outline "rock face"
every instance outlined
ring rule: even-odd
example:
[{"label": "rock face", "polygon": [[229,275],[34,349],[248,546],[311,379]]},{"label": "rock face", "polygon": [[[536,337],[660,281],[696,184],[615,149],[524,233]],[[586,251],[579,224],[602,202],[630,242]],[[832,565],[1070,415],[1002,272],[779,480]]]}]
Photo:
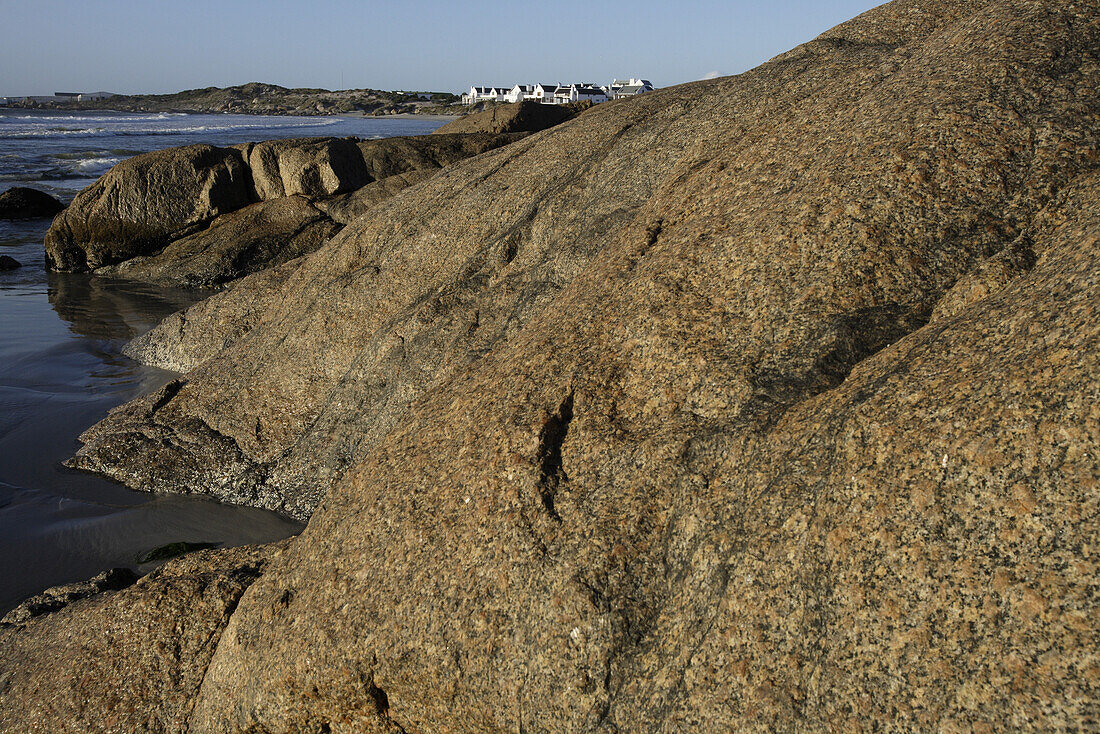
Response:
[{"label": "rock face", "polygon": [[[198,145],[146,154],[122,162],[77,196],[70,208],[54,222],[46,236],[46,265],[57,271],[95,271],[99,274],[183,286],[220,286],[251,273],[282,264],[317,248],[352,218],[444,166],[519,139],[523,134],[503,135],[476,133],[389,139],[361,142],[356,139],[314,138],[247,143],[224,149]],[[378,185],[350,199],[372,181]]]},{"label": "rock face", "polygon": [[[1100,15],[1096,5],[998,0],[900,0],[867,13],[751,72],[601,105],[565,124],[445,170],[367,211],[258,299],[255,285],[222,293],[218,306],[238,328],[219,352],[199,335],[215,314],[191,311],[146,341],[205,355],[179,383],[117,411],[90,431],[77,463],[138,486],[200,491],[313,516],[303,534],[251,584],[223,630],[186,720],[191,731],[981,731],[1088,728],[1100,715],[1096,577],[1100,561],[1100,317],[1100,67],[1095,62]],[[54,678],[19,666],[64,635],[46,620],[0,660],[25,690],[54,691]],[[144,659],[133,643],[120,643],[107,660]],[[94,628],[105,613],[89,606],[80,619]]]},{"label": "rock face", "polygon": [[560,105],[551,105],[528,101],[492,107],[483,111],[461,117],[439,128],[434,134],[445,134],[478,132],[501,133],[536,132],[553,126],[572,118],[585,109],[592,107],[591,103],[579,103]]},{"label": "rock face", "polygon": [[64,205],[51,195],[28,187],[13,187],[0,194],[0,219],[35,219],[52,217],[64,209]]}]

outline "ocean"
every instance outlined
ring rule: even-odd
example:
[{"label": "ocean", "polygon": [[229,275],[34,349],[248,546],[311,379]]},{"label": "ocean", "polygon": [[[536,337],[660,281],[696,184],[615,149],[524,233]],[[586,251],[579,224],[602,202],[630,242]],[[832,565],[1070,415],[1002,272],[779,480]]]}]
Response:
[{"label": "ocean", "polygon": [[[24,267],[0,273],[0,614],[47,587],[88,578],[107,568],[122,566],[148,571],[136,558],[157,546],[179,541],[214,543],[227,546],[273,541],[299,532],[301,524],[267,511],[226,505],[201,497],[134,492],[114,482],[63,467],[61,463],[79,448],[78,435],[112,408],[167,383],[175,374],[139,365],[120,354],[123,344],[209,293],[46,271],[42,242],[49,220],[0,223],[0,255],[12,255]],[[362,139],[428,133],[442,125],[440,120],[345,117],[268,117],[221,115],[40,112],[0,108],[0,192],[17,185],[47,191],[65,202],[121,160],[148,151],[201,142],[216,145],[306,136],[356,136]]]}]

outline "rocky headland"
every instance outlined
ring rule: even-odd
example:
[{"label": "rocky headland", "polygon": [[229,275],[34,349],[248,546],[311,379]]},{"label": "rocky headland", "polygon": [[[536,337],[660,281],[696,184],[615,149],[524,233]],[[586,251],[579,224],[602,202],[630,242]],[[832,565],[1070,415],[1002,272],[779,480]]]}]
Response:
[{"label": "rocky headland", "polygon": [[[130,344],[134,355],[185,373],[159,392],[121,407],[87,432],[73,464],[148,491],[200,492],[310,518],[303,535],[275,546],[192,553],[123,589],[58,594],[0,627],[0,726],[9,731],[369,732],[946,731],[1089,730],[1100,717],[1097,573],[1100,563],[1100,7],[1088,2],[894,0],[748,72],[599,105],[563,123],[436,169],[323,164],[344,141],[181,151],[115,168],[149,192],[130,200],[102,180],[56,220],[46,247],[58,267],[118,267],[268,205],[309,207],[344,227],[309,252],[275,259]],[[191,207],[154,200],[167,189],[185,192]]]}]

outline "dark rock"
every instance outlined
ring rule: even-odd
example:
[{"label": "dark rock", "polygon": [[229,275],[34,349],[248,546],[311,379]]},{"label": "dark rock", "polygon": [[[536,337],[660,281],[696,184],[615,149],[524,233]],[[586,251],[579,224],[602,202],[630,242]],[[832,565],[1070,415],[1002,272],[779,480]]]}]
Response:
[{"label": "dark rock", "polygon": [[47,266],[60,271],[85,271],[158,251],[171,241],[202,228],[218,216],[239,209],[250,202],[247,170],[238,151],[199,144],[139,155],[119,163],[90,187],[80,192],[69,207],[54,220],[45,238]]},{"label": "dark rock", "polygon": [[154,256],[133,258],[117,265],[98,269],[95,273],[145,281],[176,284],[191,287],[217,287],[251,273],[284,263],[316,249],[340,228],[304,198],[294,195],[254,204],[217,218],[208,228],[171,242]]},{"label": "dark rock", "polygon": [[439,128],[434,134],[473,133],[500,133],[537,132],[554,126],[574,117],[593,105],[589,102],[557,105],[526,101],[502,105],[495,105],[483,111],[463,116]]},{"label": "dark rock", "polygon": [[44,192],[25,187],[14,187],[0,194],[0,219],[35,219],[52,217],[64,209],[64,205],[54,197]]},{"label": "dark rock", "polygon": [[496,134],[476,132],[478,133],[383,138],[375,140],[360,141],[359,145],[367,170],[372,180],[378,180],[416,170],[444,167],[465,159],[511,143],[523,138],[527,133]]},{"label": "dark rock", "polygon": [[142,564],[174,558],[185,554],[217,547],[217,543],[177,541],[157,547],[137,557],[136,562]]},{"label": "dark rock", "polygon": [[13,257],[6,255],[0,255],[0,271],[13,270],[23,266]]}]

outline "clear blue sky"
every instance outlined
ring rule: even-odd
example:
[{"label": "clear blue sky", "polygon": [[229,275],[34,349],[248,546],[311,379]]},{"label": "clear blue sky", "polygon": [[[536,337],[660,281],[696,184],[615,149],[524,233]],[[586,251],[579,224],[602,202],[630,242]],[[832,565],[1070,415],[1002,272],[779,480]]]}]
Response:
[{"label": "clear blue sky", "polygon": [[0,95],[48,94],[57,91],[171,92],[189,88],[261,81],[293,86],[461,91],[469,85],[548,81],[609,81],[613,77],[643,76],[659,87],[699,79],[715,72],[721,75],[740,73],[879,3],[874,0],[686,0],[679,2],[651,0],[570,0],[563,2],[408,0],[401,2],[334,0],[189,0],[0,0]]}]

